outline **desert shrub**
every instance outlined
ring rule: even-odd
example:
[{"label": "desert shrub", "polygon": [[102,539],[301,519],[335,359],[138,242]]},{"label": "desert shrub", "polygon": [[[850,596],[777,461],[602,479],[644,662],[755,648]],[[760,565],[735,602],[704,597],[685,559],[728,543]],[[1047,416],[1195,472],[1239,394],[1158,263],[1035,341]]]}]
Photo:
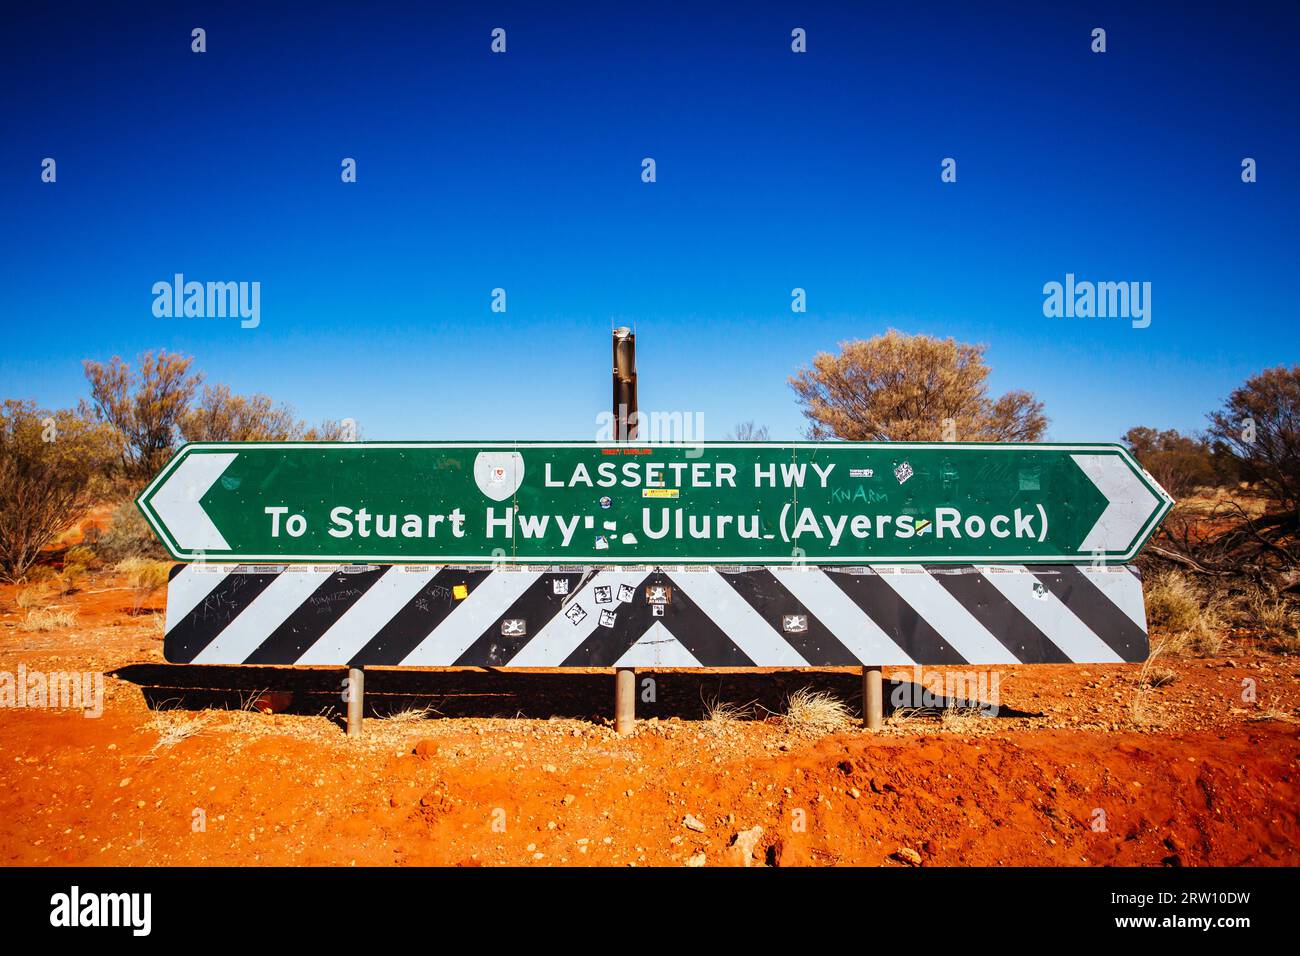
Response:
[{"label": "desert shrub", "polygon": [[1209,443],[1198,436],[1184,435],[1173,429],[1162,431],[1152,428],[1134,427],[1124,435],[1124,442],[1143,467],[1176,499],[1182,499],[1196,488],[1214,484],[1217,479]]},{"label": "desert shrub", "polygon": [[132,500],[126,500],[113,510],[108,528],[99,538],[95,546],[95,551],[98,558],[107,564],[114,565],[130,558],[139,558],[151,560],[161,560],[168,556]]},{"label": "desert shrub", "polygon": [[1289,368],[1281,366],[1264,370],[1233,391],[1221,410],[1210,415],[1209,438],[1221,449],[1233,457],[1242,477],[1261,486],[1289,511],[1293,522],[1300,517],[1300,365]]},{"label": "desert shrub", "polygon": [[932,441],[941,440],[980,441],[1035,441],[1041,437],[1048,423],[1042,403],[1026,392],[1017,390],[995,397],[989,394],[987,379],[991,371],[983,358],[987,346],[959,343],[922,334],[908,335],[892,329],[871,339],[841,342],[840,353],[818,352],[810,366],[801,367],[789,381],[808,420],[810,437],[868,441]]},{"label": "desert shrub", "polygon": [[202,379],[200,374],[191,372],[192,358],[160,351],[146,353],[139,358],[136,370],[115,355],[107,364],[87,360],[83,364],[93,399],[84,412],[113,427],[117,440],[117,452],[122,472],[133,481],[146,481],[158,471],[170,456],[178,435],[180,422],[188,411]]},{"label": "desert shrub", "polygon": [[100,482],[110,466],[113,443],[109,429],[70,411],[45,411],[31,402],[8,400],[0,402],[0,578],[19,581],[39,557],[43,549],[69,527],[100,490]]},{"label": "desert shrub", "polygon": [[237,441],[286,441],[300,438],[307,427],[297,419],[292,408],[282,403],[277,405],[269,396],[260,393],[249,396],[235,395],[227,385],[204,386],[201,399],[179,419],[181,437],[188,442]]},{"label": "desert shrub", "polygon": [[277,403],[266,394],[238,395],[225,385],[204,386],[200,399],[178,419],[181,437],[188,442],[237,441],[358,441],[358,432],[353,422],[327,420],[316,426],[308,426],[305,421],[298,419],[293,408],[285,403]]}]

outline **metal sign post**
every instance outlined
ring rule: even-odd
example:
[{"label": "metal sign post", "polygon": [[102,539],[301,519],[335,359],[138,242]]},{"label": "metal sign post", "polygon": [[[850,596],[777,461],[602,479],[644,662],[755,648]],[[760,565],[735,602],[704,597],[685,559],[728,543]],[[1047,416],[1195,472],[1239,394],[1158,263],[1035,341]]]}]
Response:
[{"label": "metal sign post", "polygon": [[864,666],[862,670],[863,682],[863,721],[868,730],[879,730],[883,723],[883,687],[882,670],[880,666]]},{"label": "metal sign post", "polygon": [[362,726],[364,703],[364,671],[362,667],[353,667],[348,669],[347,724],[347,737],[362,737]]},{"label": "metal sign post", "polygon": [[[628,442],[636,440],[639,419],[635,351],[635,334],[624,326],[613,331],[613,409],[618,441]],[[631,668],[618,668],[615,672],[615,731],[620,735],[632,734],[635,726],[635,700],[636,690],[635,671]]]}]

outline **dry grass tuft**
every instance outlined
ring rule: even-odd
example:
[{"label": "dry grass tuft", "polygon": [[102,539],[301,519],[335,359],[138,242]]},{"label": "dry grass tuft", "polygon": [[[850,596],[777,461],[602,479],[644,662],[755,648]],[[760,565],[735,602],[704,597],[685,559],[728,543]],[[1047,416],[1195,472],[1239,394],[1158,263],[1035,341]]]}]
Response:
[{"label": "dry grass tuft", "polygon": [[56,578],[60,592],[65,595],[77,590],[80,584],[85,578],[95,559],[94,553],[88,548],[84,546],[78,546],[67,549],[63,558],[63,569]]},{"label": "dry grass tuft", "polygon": [[83,545],[68,548],[63,557],[64,568],[70,565],[78,565],[84,568],[88,568],[94,564],[96,557],[94,553],[90,548]]},{"label": "dry grass tuft", "polygon": [[115,567],[116,571],[126,575],[126,585],[134,597],[133,613],[138,615],[145,601],[155,592],[168,584],[172,563],[137,557],[132,557],[119,562]]},{"label": "dry grass tuft", "polygon": [[54,608],[47,609],[35,609],[29,610],[26,619],[18,624],[18,630],[26,632],[46,632],[73,626],[76,619],[76,611]]},{"label": "dry grass tuft", "polygon": [[[1157,661],[1168,651],[1168,642],[1161,640],[1153,643],[1147,660],[1143,662],[1136,681],[1130,714],[1133,725],[1141,727],[1159,726],[1161,722],[1147,706],[1151,703],[1150,694],[1152,690],[1171,683],[1177,679],[1177,674],[1168,668],[1157,665]],[[1165,675],[1173,675],[1171,679],[1160,680]]]},{"label": "dry grass tuft", "polygon": [[794,733],[819,734],[833,733],[853,725],[853,716],[844,702],[827,692],[814,691],[809,688],[802,688],[789,696],[783,725]]},{"label": "dry grass tuft", "polygon": [[260,712],[263,695],[270,693],[269,689],[264,689],[248,692],[239,692],[240,706],[236,709],[240,712]]},{"label": "dry grass tuft", "polygon": [[1145,675],[1143,679],[1146,687],[1157,688],[1171,685],[1177,682],[1179,676],[1177,672],[1169,668],[1161,667],[1152,667]]},{"label": "dry grass tuft", "polygon": [[159,737],[148,753],[154,754],[163,749],[168,749],[185,740],[198,735],[206,729],[207,715],[201,713],[195,714],[178,711],[157,711],[146,724],[146,728],[159,733]]},{"label": "dry grass tuft", "polygon": [[985,732],[991,729],[992,725],[987,722],[982,708],[978,707],[948,705],[941,710],[939,716],[941,728],[947,731],[962,734],[975,734]]},{"label": "dry grass tuft", "polygon": [[379,718],[390,723],[414,723],[427,720],[434,716],[441,716],[440,712],[439,712],[432,703],[422,706],[410,705],[400,708],[395,708]]},{"label": "dry grass tuft", "polygon": [[1241,602],[1251,628],[1259,632],[1269,650],[1276,652],[1291,654],[1300,653],[1300,609],[1294,601],[1274,587],[1251,585],[1242,596]]},{"label": "dry grass tuft", "polygon": [[705,701],[704,718],[704,727],[712,733],[723,733],[734,728],[738,722],[748,719],[752,712],[752,705],[743,705],[722,701],[717,698]]},{"label": "dry grass tuft", "polygon": [[58,572],[51,566],[47,564],[39,564],[31,566],[23,576],[22,580],[29,584],[36,585],[53,583],[58,576]]},{"label": "dry grass tuft", "polygon": [[1148,618],[1151,628],[1164,636],[1163,645],[1165,653],[1174,656],[1216,656],[1226,643],[1225,598],[1220,594],[1206,591],[1178,570],[1165,570],[1153,576],[1145,589]]},{"label": "dry grass tuft", "polygon": [[24,588],[16,594],[15,603],[20,609],[29,610],[43,604],[51,595],[42,587],[38,585]]}]

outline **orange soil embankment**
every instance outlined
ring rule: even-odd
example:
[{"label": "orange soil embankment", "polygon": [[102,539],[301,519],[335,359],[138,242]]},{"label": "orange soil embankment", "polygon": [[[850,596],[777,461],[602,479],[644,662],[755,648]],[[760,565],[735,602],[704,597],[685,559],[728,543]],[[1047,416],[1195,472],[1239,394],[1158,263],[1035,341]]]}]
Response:
[{"label": "orange soil embankment", "polygon": [[[1168,684],[1144,690],[1134,665],[1001,668],[1002,717],[896,720],[879,736],[854,727],[828,735],[801,734],[774,718],[715,722],[698,719],[710,694],[745,703],[750,688],[783,680],[852,689],[853,674],[763,675],[723,679],[699,674],[658,674],[662,697],[687,703],[654,709],[631,738],[618,738],[598,715],[608,713],[611,679],[578,683],[563,712],[588,707],[593,719],[510,719],[487,714],[546,713],[547,674],[526,681],[538,701],[497,694],[484,714],[449,718],[368,720],[364,740],[347,740],[331,715],[157,708],[133,680],[106,676],[104,714],[97,718],[48,709],[0,708],[0,862],[10,865],[306,864],[625,865],[739,864],[1106,865],[1299,864],[1300,667],[1293,659],[1238,655],[1234,661],[1162,661]],[[0,671],[101,670],[160,662],[160,636],[153,615],[129,615],[135,599],[112,577],[97,575],[84,592],[59,599],[78,614],[74,626],[50,632],[22,631],[12,588],[0,589]],[[505,686],[497,675],[477,675],[490,688]],[[738,836],[752,851],[727,848]]]},{"label": "orange soil embankment", "polygon": [[719,758],[710,735],[642,733],[628,741],[567,721],[540,731],[508,721],[468,721],[494,727],[447,728],[411,747],[358,746],[340,738],[253,728],[249,723],[302,719],[255,714],[150,754],[157,737],[126,721],[22,711],[5,714],[0,802],[5,864],[610,864],[677,865],[702,852],[709,864],[741,861],[725,849],[737,832],[763,826],[752,863],[881,864],[906,847],[930,864],[1023,865],[1293,864],[1300,863],[1294,730],[1277,724],[1170,736],[1043,730],[971,739],[946,734],[874,739],[852,732],[766,755]]}]

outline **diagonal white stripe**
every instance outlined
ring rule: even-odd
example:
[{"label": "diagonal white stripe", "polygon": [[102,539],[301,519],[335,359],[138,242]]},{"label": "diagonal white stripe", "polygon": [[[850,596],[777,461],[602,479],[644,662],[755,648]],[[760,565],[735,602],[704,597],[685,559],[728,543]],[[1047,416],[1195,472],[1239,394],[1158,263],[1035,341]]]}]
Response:
[{"label": "diagonal white stripe", "polygon": [[231,573],[236,565],[209,565],[189,564],[168,582],[165,618],[165,630],[169,632],[192,611]]},{"label": "diagonal white stripe", "polygon": [[882,579],[951,645],[967,661],[972,664],[1019,663],[1018,659],[1002,644],[944,588],[929,573],[889,573],[880,575]]},{"label": "diagonal white stripe", "polygon": [[615,667],[702,667],[701,662],[659,621],[655,621],[645,634],[615,662]]},{"label": "diagonal white stripe", "polygon": [[911,665],[917,663],[894,641],[820,568],[771,568],[775,577],[865,665]]},{"label": "diagonal white stripe", "polygon": [[335,571],[336,567],[314,567],[302,570],[292,569],[283,572],[266,588],[207,646],[192,661],[197,664],[226,664],[241,663],[295,611]]},{"label": "diagonal white stripe", "polygon": [[979,568],[986,579],[1018,610],[1055,644],[1072,661],[1079,663],[1100,663],[1121,662],[1122,658],[1076,616],[1050,591],[1046,591],[1040,596],[1032,589],[1038,579],[1024,566],[1001,566],[997,568]]},{"label": "diagonal white stripe", "polygon": [[1126,569],[1122,570],[1084,566],[1078,569],[1130,618],[1145,634],[1148,629],[1143,595],[1140,580]]},{"label": "diagonal white stripe", "polygon": [[[611,586],[616,599],[619,584],[628,584],[636,590],[649,575],[647,571],[622,571],[602,570],[595,575],[564,604],[564,611],[576,602],[588,615],[576,626],[560,611],[525,644],[507,665],[514,667],[545,667],[558,666],[591,636],[599,625],[599,613],[602,608],[610,608],[618,612],[626,606],[618,603],[599,605],[594,601],[594,588],[598,586]],[[633,602],[639,598],[634,594]]]},{"label": "diagonal white stripe", "polygon": [[451,666],[543,573],[538,571],[494,571],[485,577],[481,583],[418,645],[400,662],[402,666]]},{"label": "diagonal white stripe", "polygon": [[297,664],[345,664],[399,612],[441,568],[437,565],[410,570],[403,566],[396,566],[389,569],[298,659]]},{"label": "diagonal white stripe", "polygon": [[670,580],[686,594],[757,666],[770,667],[782,666],[805,667],[810,665],[752,606],[739,595],[716,569],[710,568],[706,571],[691,571],[669,574]]}]

